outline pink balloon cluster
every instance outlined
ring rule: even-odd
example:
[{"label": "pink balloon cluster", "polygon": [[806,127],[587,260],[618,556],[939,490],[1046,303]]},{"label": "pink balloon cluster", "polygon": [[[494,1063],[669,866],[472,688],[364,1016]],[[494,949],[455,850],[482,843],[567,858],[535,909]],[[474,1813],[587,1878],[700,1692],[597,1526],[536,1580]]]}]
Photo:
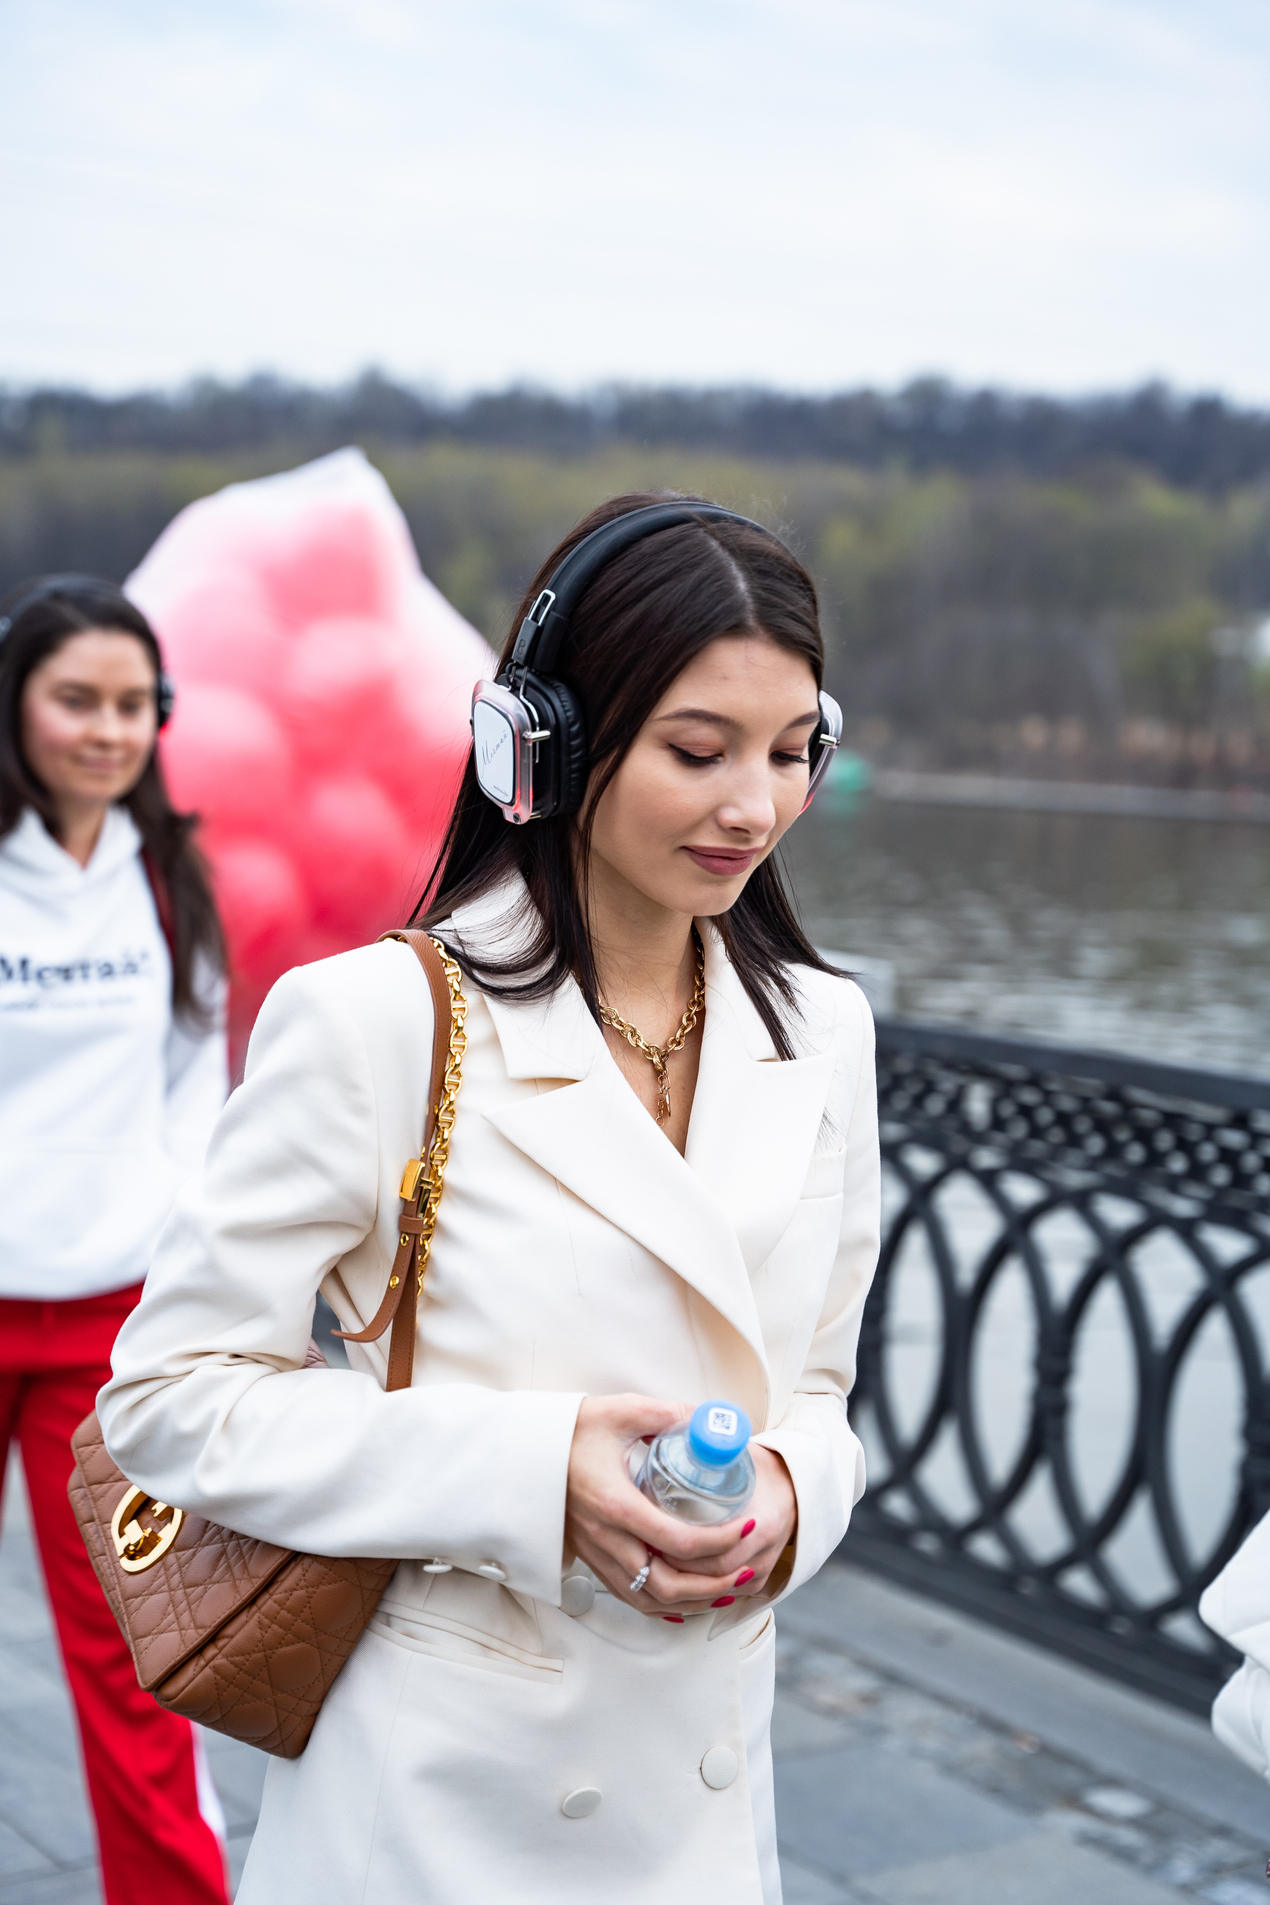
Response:
[{"label": "pink balloon cluster", "polygon": [[177,689],[176,713],[160,744],[174,802],[203,816],[201,841],[211,861],[232,960],[231,1035],[240,1050],[269,985],[288,967],[349,948],[406,919],[438,849],[466,757],[471,686],[492,661],[484,642],[422,575],[405,522],[385,482],[356,450],[346,450],[288,474],[232,487],[186,508],[166,529],[126,586],[156,627]]}]

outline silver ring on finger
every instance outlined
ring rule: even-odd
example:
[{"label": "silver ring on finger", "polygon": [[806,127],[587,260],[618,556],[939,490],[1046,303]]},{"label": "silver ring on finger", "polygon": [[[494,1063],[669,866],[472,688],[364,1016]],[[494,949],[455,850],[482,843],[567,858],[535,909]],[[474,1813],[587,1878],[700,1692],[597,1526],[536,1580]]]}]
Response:
[{"label": "silver ring on finger", "polygon": [[635,1593],[642,1591],[646,1584],[651,1571],[651,1556],[629,1584],[628,1592]]}]

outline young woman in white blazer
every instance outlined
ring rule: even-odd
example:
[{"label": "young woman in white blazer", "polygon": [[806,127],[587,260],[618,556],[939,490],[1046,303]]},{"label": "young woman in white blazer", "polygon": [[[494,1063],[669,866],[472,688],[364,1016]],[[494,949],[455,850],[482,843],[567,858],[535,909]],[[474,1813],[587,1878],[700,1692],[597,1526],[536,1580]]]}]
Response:
[{"label": "young woman in white blazer", "polygon": [[[303,1368],[318,1289],[353,1333],[376,1314],[397,1245],[398,1182],[424,1125],[434,1026],[427,982],[410,948],[390,940],[287,974],[261,1009],[242,1084],[221,1116],[202,1179],[180,1199],[98,1405],[111,1455],[137,1484],[246,1534],[325,1554],[399,1557],[402,1563],[296,1761],[272,1761],[239,1905],[647,1905],[779,1905],[768,1726],[773,1696],[774,1602],[814,1574],[840,1541],[865,1476],[845,1406],[879,1235],[879,1176],[870,1013],[858,988],[826,967],[800,933],[771,854],[808,798],[810,742],[830,741],[815,593],[803,568],[771,534],[696,501],[606,534],[619,543],[563,616],[563,563],[588,535],[667,499],[635,494],[599,508],[550,556],[527,593],[499,682],[478,692],[477,743],[422,916],[465,973],[468,1047],[444,1193],[420,1308],[412,1388],[385,1394],[386,1340],[352,1349],[353,1375]],[[756,1493],[743,1518],[703,1529],[662,1514],[629,1482],[628,1452],[710,1396],[738,1402],[755,1422]],[[513,704],[511,741],[522,775],[504,775],[497,713]],[[521,671],[546,627],[557,652],[539,673]]]},{"label": "young woman in white blazer", "polygon": [[198,1165],[227,1091],[219,922],[188,818],[171,808],[155,752],[157,729],[170,701],[156,639],[144,617],[110,582],[65,574],[29,582],[0,603],[0,1478],[10,1441],[21,1447],[33,1522],[79,1727],[108,1905],[150,1896],[178,1905],[223,1905],[226,1893],[220,1817],[194,1729],[139,1690],[129,1654],[100,1588],[67,1500],[72,1433],[93,1407],[119,1326],[135,1304],[160,1229],[179,1183]]}]

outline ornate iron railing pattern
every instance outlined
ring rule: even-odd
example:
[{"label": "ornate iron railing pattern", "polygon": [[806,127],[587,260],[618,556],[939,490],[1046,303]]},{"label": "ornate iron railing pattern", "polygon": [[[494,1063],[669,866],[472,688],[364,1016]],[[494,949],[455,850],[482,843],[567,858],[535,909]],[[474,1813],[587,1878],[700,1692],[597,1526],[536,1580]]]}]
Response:
[{"label": "ornate iron railing pattern", "polygon": [[[1194,1616],[1199,1595],[1270,1501],[1270,1083],[883,1020],[878,1027],[879,1104],[887,1200],[880,1265],[864,1318],[853,1413],[869,1451],[869,1483],[843,1554],[1190,1708],[1204,1709],[1235,1658]],[[1208,1447],[1210,1423],[1225,1412],[1232,1429],[1227,1457]],[[1121,1411],[1119,1447],[1099,1423]],[[1016,1393],[1014,1432],[1006,1423],[1005,1392]],[[1102,1462],[1105,1480],[1093,1488],[1088,1472]]]}]

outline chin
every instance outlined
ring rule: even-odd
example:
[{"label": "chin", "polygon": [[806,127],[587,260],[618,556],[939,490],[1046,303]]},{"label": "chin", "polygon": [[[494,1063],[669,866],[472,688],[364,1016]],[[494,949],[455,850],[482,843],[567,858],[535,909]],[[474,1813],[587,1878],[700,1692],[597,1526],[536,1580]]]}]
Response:
[{"label": "chin", "polygon": [[692,891],[685,896],[684,902],[678,909],[698,917],[711,917],[729,911],[740,896],[747,882],[746,878],[736,879],[711,878],[707,876],[692,884]]}]

